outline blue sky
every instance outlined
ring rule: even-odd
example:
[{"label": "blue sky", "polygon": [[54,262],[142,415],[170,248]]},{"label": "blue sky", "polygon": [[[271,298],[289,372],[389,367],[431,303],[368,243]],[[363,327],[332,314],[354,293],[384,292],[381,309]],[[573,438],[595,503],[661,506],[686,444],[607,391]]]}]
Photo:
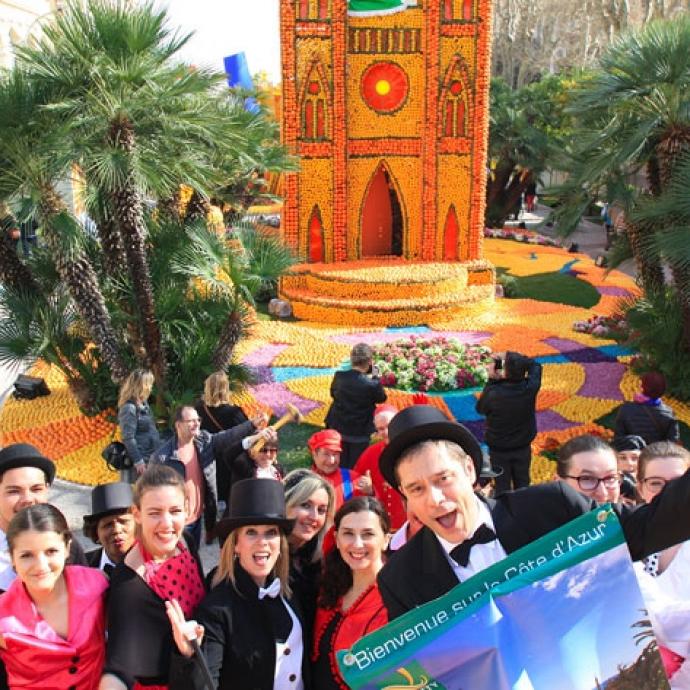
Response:
[{"label": "blue sky", "polygon": [[167,8],[172,26],[180,26],[185,32],[194,31],[195,35],[182,53],[183,60],[198,65],[210,65],[222,71],[224,56],[244,51],[247,56],[250,72],[266,71],[274,83],[280,82],[279,0],[156,0],[156,4]]}]

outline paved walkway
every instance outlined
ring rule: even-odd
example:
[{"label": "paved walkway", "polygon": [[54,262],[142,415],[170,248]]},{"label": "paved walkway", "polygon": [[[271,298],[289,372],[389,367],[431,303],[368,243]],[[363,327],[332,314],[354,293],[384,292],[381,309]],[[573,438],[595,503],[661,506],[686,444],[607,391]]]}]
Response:
[{"label": "paved walkway", "polygon": [[[566,238],[559,238],[554,228],[546,225],[545,221],[551,208],[539,204],[534,213],[522,212],[518,221],[507,221],[506,226],[517,226],[520,222],[524,222],[527,228],[549,237],[561,239],[561,245],[566,247],[573,242],[577,243],[579,252],[586,254],[594,259],[605,253],[606,236],[604,226],[587,220],[582,220],[574,233]],[[628,260],[616,269],[632,276],[636,275],[634,260]]]}]

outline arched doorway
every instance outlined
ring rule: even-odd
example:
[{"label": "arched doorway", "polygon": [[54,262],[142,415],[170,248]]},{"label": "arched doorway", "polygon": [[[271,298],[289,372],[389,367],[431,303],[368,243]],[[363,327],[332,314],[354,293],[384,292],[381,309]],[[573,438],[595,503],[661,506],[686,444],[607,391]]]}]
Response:
[{"label": "arched doorway", "polygon": [[361,257],[384,256],[401,256],[403,252],[403,217],[401,203],[387,167],[383,162],[378,166],[369,183],[362,208],[361,225]]}]

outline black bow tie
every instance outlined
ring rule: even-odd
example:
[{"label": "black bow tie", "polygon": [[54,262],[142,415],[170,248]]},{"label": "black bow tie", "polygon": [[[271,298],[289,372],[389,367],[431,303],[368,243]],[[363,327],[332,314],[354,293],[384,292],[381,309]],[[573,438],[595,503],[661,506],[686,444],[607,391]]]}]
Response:
[{"label": "black bow tie", "polygon": [[103,571],[108,578],[109,580],[111,576],[114,569],[114,565],[108,563],[103,565]]},{"label": "black bow tie", "polygon": [[496,535],[494,531],[485,524],[482,524],[475,532],[473,536],[452,549],[450,553],[451,558],[462,567],[467,567],[472,547],[478,544],[490,543],[496,539]]}]

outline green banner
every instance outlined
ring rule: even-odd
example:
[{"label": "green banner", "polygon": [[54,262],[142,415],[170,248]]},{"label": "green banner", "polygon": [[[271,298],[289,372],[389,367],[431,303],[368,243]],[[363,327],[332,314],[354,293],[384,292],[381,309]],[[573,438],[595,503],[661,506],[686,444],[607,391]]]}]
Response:
[{"label": "green banner", "polygon": [[[346,682],[352,689],[407,688],[484,688],[493,690],[550,687],[545,680],[553,670],[559,690],[596,687],[595,682],[610,678],[617,668],[636,663],[634,626],[638,624],[638,612],[643,605],[619,521],[609,505],[601,507],[552,532],[454,588],[444,596],[410,612],[357,642],[350,650],[338,653],[339,666]],[[616,610],[619,602],[612,600],[615,592],[624,598],[628,613],[619,613],[615,622],[605,613],[607,605]],[[614,649],[608,642],[591,645],[608,625],[619,626],[605,634],[621,640]],[[571,642],[555,654],[559,639],[540,638],[551,625],[555,634]],[[582,673],[582,662],[594,678],[568,683],[564,678]],[[468,678],[485,678],[480,686],[472,685]],[[535,662],[540,655],[545,655],[543,661]]]},{"label": "green banner", "polygon": [[349,0],[348,7],[349,14],[367,16],[389,14],[402,11],[408,6],[406,0]]}]

